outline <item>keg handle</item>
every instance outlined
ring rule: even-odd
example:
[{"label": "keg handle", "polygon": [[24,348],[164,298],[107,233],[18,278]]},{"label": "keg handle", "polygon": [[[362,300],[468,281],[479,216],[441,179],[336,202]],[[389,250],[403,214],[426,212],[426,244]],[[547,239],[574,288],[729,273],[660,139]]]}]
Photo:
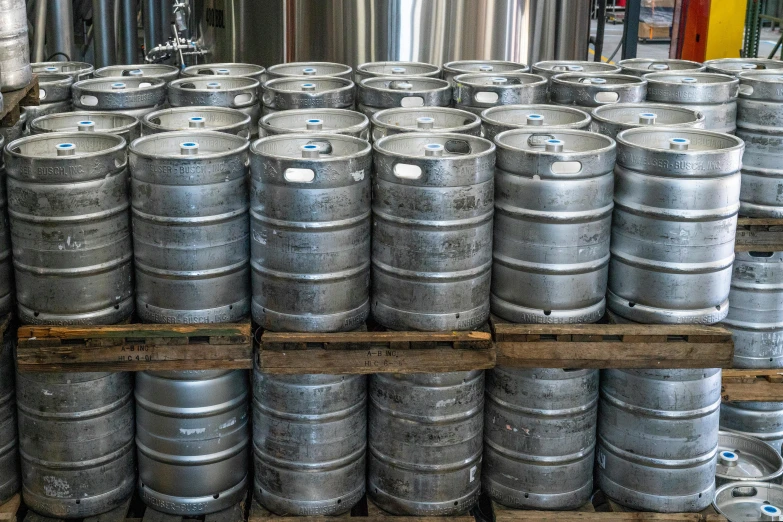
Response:
[{"label": "keg handle", "polygon": [[312,183],[315,179],[315,173],[312,169],[298,168],[289,168],[284,171],[284,179],[291,183]]}]

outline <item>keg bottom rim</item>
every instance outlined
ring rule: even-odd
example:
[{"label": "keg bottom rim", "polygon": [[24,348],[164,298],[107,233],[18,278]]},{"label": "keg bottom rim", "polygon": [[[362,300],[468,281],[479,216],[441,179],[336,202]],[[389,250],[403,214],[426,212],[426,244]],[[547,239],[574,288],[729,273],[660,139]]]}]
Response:
[{"label": "keg bottom rim", "polygon": [[380,324],[390,329],[401,330],[436,331],[467,330],[473,330],[482,326],[489,319],[490,309],[490,301],[488,297],[485,303],[471,309],[446,313],[424,313],[398,309],[385,304],[376,299],[373,301],[372,312],[374,319]]},{"label": "keg bottom rim", "polygon": [[565,492],[539,493],[514,489],[499,483],[485,472],[482,476],[482,488],[493,500],[506,507],[517,509],[568,510],[575,510],[589,502],[593,488],[593,480],[592,473],[585,484],[577,490]]},{"label": "keg bottom rim", "polygon": [[210,514],[227,509],[241,501],[246,496],[249,478],[247,473],[240,482],[228,489],[210,496],[196,497],[177,497],[164,494],[151,489],[143,483],[140,476],[137,483],[139,496],[148,507],[160,512],[175,515]]},{"label": "keg bottom rim", "polygon": [[23,484],[22,493],[25,504],[36,513],[53,518],[82,518],[96,516],[110,511],[120,506],[133,494],[135,478],[131,475],[125,478],[120,485],[112,490],[88,497],[74,498],[55,498],[47,497],[33,493]]},{"label": "keg bottom rim", "polygon": [[254,295],[252,303],[252,318],[257,324],[265,329],[274,331],[311,332],[329,332],[350,331],[362,326],[369,317],[370,309],[369,297],[357,307],[353,309],[332,314],[289,314],[273,310],[263,305],[257,301],[259,295]]},{"label": "keg bottom rim", "polygon": [[590,323],[598,321],[605,314],[606,300],[603,296],[598,303],[583,308],[562,310],[548,310],[529,308],[505,300],[492,293],[490,297],[490,305],[491,313],[501,318],[515,323],[540,324],[559,324]]},{"label": "keg bottom rim", "polygon": [[633,307],[629,305],[629,300],[614,294],[611,290],[607,290],[607,306],[610,311],[624,319],[638,323],[655,324],[713,324],[721,321],[727,316],[729,309],[729,301],[727,297],[719,306],[719,310],[715,307],[700,309],[664,309],[646,305],[636,302]]},{"label": "keg bottom rim", "polygon": [[367,483],[368,497],[379,507],[383,510],[394,515],[405,516],[452,516],[466,513],[476,505],[481,491],[479,480],[473,490],[466,495],[452,500],[438,502],[414,501],[397,498],[373,484],[371,477]]},{"label": "keg bottom rim", "polygon": [[357,489],[337,498],[318,500],[296,500],[283,497],[261,488],[257,481],[254,484],[254,497],[263,507],[280,516],[330,516],[339,515],[349,511],[358,503],[365,494],[365,484],[363,480]]},{"label": "keg bottom rim", "polygon": [[744,217],[761,218],[773,218],[778,219],[783,218],[783,207],[767,205],[740,200],[740,209],[739,214]]},{"label": "keg bottom rim", "polygon": [[17,303],[18,309],[19,321],[23,324],[43,324],[66,325],[93,324],[115,324],[120,323],[130,318],[134,311],[134,299],[132,295],[113,306],[107,308],[76,314],[61,314],[41,312],[36,315],[35,311],[25,306],[21,303]]},{"label": "keg bottom rim", "polygon": [[632,509],[644,511],[654,511],[664,513],[698,512],[708,507],[712,503],[715,492],[715,480],[703,491],[687,495],[677,496],[665,496],[641,492],[624,487],[610,479],[600,469],[597,470],[598,488],[605,493],[607,497],[622,505]]},{"label": "keg bottom rim", "polygon": [[213,308],[193,310],[180,310],[155,306],[147,301],[141,296],[137,295],[136,300],[136,308],[138,316],[142,321],[164,323],[182,323],[186,324],[197,323],[216,323],[237,322],[246,318],[250,312],[250,297],[248,296],[233,303]]}]

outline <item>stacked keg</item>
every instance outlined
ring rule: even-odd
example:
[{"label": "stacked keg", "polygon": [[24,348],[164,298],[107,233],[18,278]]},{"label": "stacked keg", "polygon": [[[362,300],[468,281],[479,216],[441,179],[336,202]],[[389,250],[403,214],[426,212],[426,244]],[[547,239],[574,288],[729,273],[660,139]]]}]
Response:
[{"label": "stacked keg", "polygon": [[264,83],[262,99],[263,107],[263,114],[294,109],[312,109],[319,108],[352,109],[354,105],[354,95],[355,87],[352,81],[337,77],[321,76],[323,77],[293,78],[275,78]]},{"label": "stacked keg", "polygon": [[670,128],[704,128],[705,118],[703,114],[690,108],[664,104],[646,103],[617,103],[594,108],[592,112],[592,131],[615,138],[619,132],[632,128],[656,126],[664,126]]},{"label": "stacked keg", "polygon": [[620,60],[618,64],[623,74],[635,75],[642,77],[649,73],[668,71],[679,71],[691,73],[703,72],[706,68],[702,63],[691,61],[678,59],[634,58]]},{"label": "stacked keg", "polygon": [[354,73],[354,79],[357,83],[364,79],[371,77],[391,77],[395,76],[406,77],[423,77],[440,78],[442,72],[440,67],[436,65],[426,63],[418,62],[384,61],[386,62],[377,62],[365,63],[358,66]]},{"label": "stacked keg", "polygon": [[36,106],[23,106],[23,111],[25,112],[28,124],[34,119],[40,116],[58,113],[69,112],[72,106],[71,95],[71,87],[73,83],[72,77],[66,74],[38,74],[40,104]]},{"label": "stacked keg", "polygon": [[410,132],[441,133],[457,133],[477,136],[481,135],[481,120],[479,116],[470,112],[458,109],[439,107],[403,108],[385,109],[372,115],[372,139],[376,141],[388,135]]},{"label": "stacked keg", "polygon": [[0,5],[0,11],[3,15],[0,24],[0,89],[4,92],[22,88],[30,83],[32,79],[32,69],[30,63],[30,54],[28,34],[27,8],[24,0],[1,0]]},{"label": "stacked keg", "polygon": [[39,134],[57,132],[103,132],[122,136],[128,145],[140,135],[140,124],[138,118],[125,114],[112,112],[90,111],[78,111],[41,116],[31,121],[29,126],[31,134]]},{"label": "stacked keg", "polygon": [[473,73],[498,74],[529,72],[529,66],[518,62],[499,60],[462,60],[449,62],[443,65],[442,73],[444,79],[453,85],[453,80],[456,75]]},{"label": "stacked keg", "polygon": [[783,69],[783,62],[775,59],[761,58],[720,58],[704,62],[707,72],[717,73],[736,76],[743,72],[749,71],[768,70],[776,70]]},{"label": "stacked keg", "polygon": [[205,130],[223,132],[246,138],[250,138],[251,118],[240,110],[222,107],[208,107],[183,107],[164,109],[146,114],[142,119],[142,130],[144,135],[178,131],[201,131]]},{"label": "stacked keg", "polygon": [[608,104],[621,103],[639,103],[645,101],[647,83],[645,79],[634,76],[622,74],[586,73],[566,73],[553,76],[549,92],[551,102],[556,105],[572,106],[588,112],[597,107]]},{"label": "stacked keg", "polygon": [[170,65],[162,64],[148,64],[129,65],[115,65],[104,67],[94,71],[93,76],[96,78],[116,78],[120,77],[151,78],[164,80],[167,83],[176,79],[179,77],[179,68]]},{"label": "stacked keg", "polygon": [[350,66],[342,64],[327,62],[292,62],[271,66],[266,71],[266,78],[271,79],[283,77],[304,77],[327,76],[340,77],[346,79],[351,80],[353,76],[353,70]]},{"label": "stacked keg", "polygon": [[168,103],[173,107],[213,106],[237,109],[251,117],[251,132],[256,133],[253,129],[257,123],[260,113],[259,90],[260,84],[258,80],[245,77],[221,76],[200,76],[183,78],[170,82],[168,86]]},{"label": "stacked keg", "polygon": [[510,105],[494,107],[481,112],[482,132],[486,139],[492,139],[501,132],[514,129],[529,129],[535,127],[550,127],[566,129],[585,130],[589,129],[592,119],[589,113],[575,108],[551,105]]},{"label": "stacked keg", "polygon": [[436,78],[407,76],[401,77],[387,76],[389,77],[372,77],[362,80],[357,87],[357,109],[369,117],[380,110],[397,107],[449,107],[452,100],[452,87],[447,81]]},{"label": "stacked keg", "polygon": [[545,102],[547,97],[547,81],[544,77],[533,74],[523,73],[508,73],[500,75],[474,74],[462,74],[455,77],[453,81],[454,86],[453,91],[454,104],[456,108],[468,111],[478,115],[486,109],[501,105],[537,104]]},{"label": "stacked keg", "polygon": [[281,134],[300,133],[312,134],[317,133],[342,134],[368,140],[370,135],[370,121],[365,115],[351,110],[343,109],[314,108],[310,109],[298,109],[271,113],[264,116],[259,120],[259,136],[263,137]]},{"label": "stacked keg", "polygon": [[91,78],[94,72],[94,66],[85,62],[75,62],[67,61],[65,62],[39,62],[31,64],[32,72],[38,74],[65,74],[71,76],[75,82]]},{"label": "stacked keg", "polygon": [[584,73],[591,74],[595,73],[606,74],[615,74],[621,72],[620,66],[603,62],[584,61],[576,60],[554,60],[552,61],[543,61],[535,63],[532,68],[533,73],[544,77],[551,82],[552,78],[557,75],[567,73]]},{"label": "stacked keg", "polygon": [[253,64],[235,63],[209,63],[211,64],[197,65],[186,67],[182,70],[182,76],[187,77],[195,77],[200,75],[213,76],[237,76],[248,77],[263,83],[265,76],[265,68],[261,66]]},{"label": "stacked keg", "polygon": [[109,78],[97,78],[79,81],[73,84],[71,88],[73,107],[81,111],[100,111],[119,112],[140,118],[149,112],[162,108],[166,101],[166,80],[133,76]]}]

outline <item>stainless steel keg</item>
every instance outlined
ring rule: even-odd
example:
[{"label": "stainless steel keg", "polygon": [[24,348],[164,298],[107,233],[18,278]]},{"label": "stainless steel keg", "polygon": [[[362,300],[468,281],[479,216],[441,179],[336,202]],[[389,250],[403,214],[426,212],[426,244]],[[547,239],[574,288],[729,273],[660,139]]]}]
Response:
[{"label": "stainless steel keg", "polygon": [[32,72],[38,74],[66,74],[71,76],[75,82],[91,78],[94,71],[93,65],[85,62],[76,62],[72,61],[60,62],[40,62],[31,64]]},{"label": "stainless steel keg", "polygon": [[[12,251],[9,220],[7,210],[6,174],[2,159],[0,161],[0,318],[5,316],[12,312],[13,306],[13,294],[14,290],[13,279],[13,274]],[[2,150],[5,144],[4,138],[0,137],[0,150]]]},{"label": "stainless steel keg", "polygon": [[716,470],[716,487],[729,482],[746,482],[755,481],[780,483],[783,472],[783,457],[779,450],[754,437],[732,432],[720,431],[717,463]]},{"label": "stainless steel keg", "polygon": [[32,134],[39,134],[57,132],[102,132],[119,135],[125,139],[127,145],[140,136],[140,126],[138,118],[123,113],[95,111],[78,111],[73,112],[54,114],[39,117],[31,121],[29,127]]},{"label": "stainless steel keg", "polygon": [[264,82],[262,99],[263,107],[263,114],[294,109],[333,108],[352,109],[354,105],[355,93],[355,86],[353,82],[339,77],[319,76],[321,77],[295,78],[278,78]]},{"label": "stainless steel keg", "polygon": [[718,514],[722,515],[730,522],[780,520],[783,514],[783,502],[783,486],[761,482],[744,482],[740,483],[732,482],[722,486],[716,490],[713,505]]},{"label": "stainless steel keg", "polygon": [[183,107],[164,109],[146,114],[142,119],[142,130],[144,135],[156,134],[164,132],[183,131],[201,132],[207,130],[227,133],[248,139],[251,134],[251,127],[250,116],[238,110],[224,107]]},{"label": "stainless steel keg", "polygon": [[425,107],[419,108],[411,107],[386,109],[372,114],[372,139],[376,141],[388,135],[412,132],[441,133],[457,133],[477,136],[481,135],[481,119],[476,115],[467,111],[444,107]]},{"label": "stainless steel keg", "polygon": [[135,476],[133,377],[131,373],[17,373],[17,398],[23,493],[24,503],[37,513],[56,519],[89,517],[104,513],[120,505],[133,493]]},{"label": "stainless steel keg", "polygon": [[347,331],[364,323],[369,314],[371,174],[372,161],[370,145],[366,141],[348,136],[324,134],[285,134],[260,139],[251,146],[251,257],[253,297],[252,308],[253,319],[264,328],[275,331]]},{"label": "stainless steel keg", "polygon": [[373,205],[373,285],[372,308],[375,320],[390,329],[435,331],[472,329],[484,323],[489,316],[489,297],[492,256],[492,220],[494,204],[495,145],[487,140],[462,134],[439,134],[405,133],[381,138],[374,146]]},{"label": "stainless steel keg", "polygon": [[591,74],[595,73],[608,74],[620,73],[621,69],[618,65],[603,62],[599,62],[580,60],[546,60],[535,63],[532,67],[531,73],[543,76],[551,81],[552,77],[559,74],[570,73],[586,73]]},{"label": "stainless steel keg", "polygon": [[647,101],[652,102],[678,105],[688,107],[704,114],[705,118],[705,129],[720,132],[734,133],[736,127],[737,105],[737,99],[739,88],[739,80],[735,77],[717,73],[672,71],[668,72],[649,73],[643,77],[648,81],[647,96]]},{"label": "stainless steel keg", "polygon": [[478,74],[463,74],[456,76],[453,80],[453,99],[455,107],[479,115],[486,109],[501,105],[545,103],[547,98],[547,80],[542,76],[526,73],[505,73],[496,75]]},{"label": "stainless steel keg", "polygon": [[783,252],[736,252],[734,261],[729,299],[730,303],[729,312],[721,324],[731,330],[734,343],[734,353],[733,366],[737,368],[783,368]]},{"label": "stainless steel keg", "polygon": [[119,112],[140,118],[146,114],[162,107],[166,101],[166,82],[160,79],[152,78],[121,77],[119,78],[97,78],[79,81],[73,84],[71,88],[73,106],[76,110],[85,111],[104,111]]},{"label": "stainless steel keg", "polygon": [[623,131],[617,137],[617,164],[615,170],[615,205],[612,223],[611,254],[607,300],[610,310],[623,318],[642,323],[695,323],[710,324],[722,320],[728,312],[728,301],[739,199],[740,169],[743,147],[742,140],[728,134],[692,129],[641,128]]},{"label": "stainless steel keg", "polygon": [[357,109],[369,117],[380,110],[397,107],[430,107],[434,106],[447,107],[452,103],[452,87],[447,81],[434,78],[418,77],[405,77],[401,78],[389,77],[373,77],[361,81],[357,87]]},{"label": "stainless steel keg", "polygon": [[212,131],[179,131],[143,137],[129,145],[132,197],[132,213],[137,313],[143,321],[161,323],[214,323],[239,321],[250,313],[249,259],[250,253],[247,180],[249,143],[245,138]]},{"label": "stainless steel keg", "polygon": [[354,81],[357,83],[364,79],[371,77],[406,76],[407,77],[423,77],[440,78],[442,73],[441,67],[432,64],[420,62],[400,61],[382,61],[380,62],[371,62],[358,65],[354,73]]},{"label": "stainless steel keg", "polygon": [[251,117],[251,131],[255,133],[254,127],[256,126],[260,113],[259,89],[260,85],[258,81],[250,78],[242,77],[208,76],[184,78],[170,82],[168,88],[168,96],[169,104],[174,107],[213,106],[237,109]]},{"label": "stainless steel keg", "polygon": [[368,140],[370,136],[370,122],[366,115],[346,109],[313,108],[274,112],[263,116],[259,121],[259,136],[263,137],[281,134],[302,133],[312,134],[317,133],[342,134]]},{"label": "stainless steel keg", "polygon": [[593,488],[593,470],[595,455],[599,376],[598,370],[526,369],[497,367],[487,373],[485,417],[484,454],[482,478],[484,490],[498,503],[515,508],[546,509],[576,509],[589,501]]},{"label": "stainless steel keg", "polygon": [[573,106],[589,112],[595,107],[617,103],[640,103],[645,100],[647,85],[647,80],[635,76],[622,74],[586,73],[565,73],[552,77],[549,93],[551,102],[557,105]]},{"label": "stainless steel keg", "polygon": [[244,499],[249,485],[250,435],[248,372],[241,370],[194,370],[190,371],[161,371],[137,373],[135,390],[136,404],[136,439],[139,469],[138,492],[145,504],[159,512],[180,515],[208,514],[226,509]]},{"label": "stainless steel keg", "polygon": [[19,139],[8,144],[5,150],[8,198],[19,317],[22,323],[45,324],[112,324],[128,318],[133,312],[133,279],[126,143],[122,137],[113,134],[80,132],[43,134]]},{"label": "stainless steel keg", "polygon": [[665,58],[631,58],[622,60],[617,63],[621,68],[622,74],[626,74],[639,76],[643,76],[649,73],[668,71],[674,71],[701,72],[705,71],[706,66],[699,62],[679,59]]},{"label": "stainless steel keg", "polygon": [[611,499],[632,509],[662,512],[695,512],[706,508],[711,502],[715,489],[715,481],[721,385],[721,369],[675,369],[671,370],[602,370],[598,427],[597,472],[598,487]]},{"label": "stainless steel keg", "polygon": [[592,121],[591,128],[594,132],[615,138],[619,132],[632,128],[645,127],[692,128],[705,128],[705,116],[697,110],[673,105],[650,103],[618,103],[594,108],[592,112]]},{"label": "stainless steel keg", "polygon": [[253,442],[255,473],[254,493],[256,500],[272,512],[282,515],[315,516],[335,515],[349,511],[363,497],[365,490],[365,480],[367,432],[367,378],[363,375],[274,375],[263,373],[256,368],[254,373]]},{"label": "stainless steel keg", "polygon": [[183,68],[182,73],[182,77],[192,77],[201,75],[214,76],[239,76],[252,78],[262,83],[265,79],[265,68],[259,65],[242,63],[208,63],[210,64],[195,65]]},{"label": "stainless steel keg", "polygon": [[19,466],[16,405],[14,379],[14,356],[15,336],[6,335],[0,346],[0,502],[4,502],[11,498],[20,488],[21,482],[19,471]]},{"label": "stainless steel keg", "polygon": [[773,70],[744,72],[738,75],[740,83],[738,103],[736,135],[745,142],[745,149],[742,161],[742,180],[740,200],[740,213],[744,216],[778,218],[783,217],[783,166],[780,161],[783,150],[783,70]]},{"label": "stainless steel keg", "polygon": [[589,113],[575,108],[553,105],[535,104],[537,105],[517,105],[499,106],[487,109],[481,113],[483,137],[492,140],[498,134],[507,130],[518,129],[530,129],[534,127],[544,127],[581,130],[588,130],[592,119]]},{"label": "stainless steel keg", "polygon": [[492,313],[512,322],[525,323],[581,323],[598,321],[604,314],[607,277],[610,253],[610,237],[616,149],[613,139],[586,131],[544,128],[540,131],[525,129],[510,130],[494,137],[497,151],[491,306]]},{"label": "stainless steel keg", "polygon": [[343,64],[327,62],[293,62],[270,66],[266,71],[266,80],[270,79],[284,77],[298,77],[327,76],[340,77],[349,80],[353,78],[353,70],[350,66]]},{"label": "stainless steel keg", "polygon": [[499,74],[529,72],[530,68],[526,64],[511,61],[499,60],[459,60],[450,62],[444,64],[442,70],[443,78],[453,85],[453,81],[454,77],[461,74],[472,73]]},{"label": "stainless steel keg", "polygon": [[30,122],[41,116],[51,114],[61,113],[70,111],[72,107],[71,92],[71,87],[73,83],[73,78],[66,74],[50,74],[44,73],[38,75],[39,85],[39,95],[40,101],[39,105],[33,106],[23,106],[23,110],[25,111]]},{"label": "stainless steel keg", "polygon": [[179,68],[171,65],[144,63],[145,64],[123,65],[113,65],[101,68],[94,71],[93,76],[97,78],[134,77],[153,78],[162,79],[167,83],[178,78],[180,73]]},{"label": "stainless steel keg", "polygon": [[751,70],[760,70],[783,69],[783,61],[775,59],[759,58],[721,58],[719,59],[709,60],[704,62],[707,72],[734,75]]},{"label": "stainless steel keg", "polygon": [[0,89],[4,92],[22,88],[30,83],[32,79],[32,71],[30,63],[30,56],[26,2],[22,0],[0,0],[0,12],[2,16],[0,20]]},{"label": "stainless steel keg", "polygon": [[746,402],[722,402],[720,412],[720,426],[721,430],[736,432],[757,438],[773,446],[776,450],[780,451],[783,444],[783,402]]},{"label": "stainless steel keg", "polygon": [[368,496],[382,509],[395,515],[450,516],[470,510],[475,504],[480,493],[481,475],[484,393],[484,371],[427,374],[375,374],[370,377]]}]

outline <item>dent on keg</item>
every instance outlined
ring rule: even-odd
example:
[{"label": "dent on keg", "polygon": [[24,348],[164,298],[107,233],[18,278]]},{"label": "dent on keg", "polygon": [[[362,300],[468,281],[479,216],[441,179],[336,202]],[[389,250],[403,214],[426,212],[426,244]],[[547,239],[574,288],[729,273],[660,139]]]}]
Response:
[{"label": "dent on keg", "polygon": [[736,432],[759,439],[774,447],[780,453],[783,442],[783,402],[760,402],[736,401],[728,402],[724,401],[721,406],[720,415],[720,426],[721,430]]},{"label": "dent on keg", "polygon": [[0,88],[3,92],[23,88],[31,82],[32,78],[28,32],[27,5],[24,0],[3,0],[0,4],[0,11],[3,15],[0,21]]},{"label": "dent on keg", "polygon": [[435,78],[417,77],[372,77],[361,81],[357,87],[357,109],[369,117],[376,112],[384,109],[398,107],[428,107],[433,106],[448,107],[452,100],[452,89],[450,84],[444,80]]},{"label": "dent on keg", "polygon": [[368,140],[370,136],[370,122],[366,115],[347,109],[313,108],[309,109],[298,109],[274,112],[263,116],[259,121],[259,136],[263,137],[281,134],[302,133],[320,133],[341,134]]},{"label": "dent on keg", "polygon": [[528,72],[530,68],[525,64],[517,62],[501,60],[459,60],[446,63],[443,66],[443,78],[453,85],[453,81],[454,77],[461,74],[472,73],[496,74]]},{"label": "dent on keg", "polygon": [[640,76],[650,73],[666,71],[676,71],[703,72],[707,68],[704,64],[693,61],[679,59],[663,58],[631,58],[620,60],[617,65],[619,65],[623,74],[628,74]]},{"label": "dent on keg", "polygon": [[458,109],[443,107],[424,107],[420,108],[413,107],[409,108],[398,108],[386,109],[372,114],[372,139],[376,141],[388,135],[410,132],[444,133],[456,133],[481,136],[481,119],[476,115],[470,112]]},{"label": "dent on keg", "polygon": [[703,114],[690,108],[673,105],[648,103],[618,103],[594,108],[592,112],[592,131],[614,138],[620,132],[631,128],[646,127],[689,128],[705,128],[705,118]]},{"label": "dent on keg", "polygon": [[441,78],[441,67],[432,64],[420,62],[398,61],[381,61],[361,64],[356,69],[354,73],[354,81],[358,83],[362,80],[371,77],[404,76]]},{"label": "dent on keg", "polygon": [[31,121],[29,127],[32,134],[39,134],[55,132],[103,132],[122,136],[125,140],[127,145],[140,136],[140,126],[138,118],[123,113],[99,111],[78,111],[41,116]]},{"label": "dent on keg", "polygon": [[94,71],[94,67],[91,63],[81,62],[67,61],[65,62],[39,62],[31,64],[32,72],[38,74],[66,74],[72,76],[74,83],[86,79],[91,78]]},{"label": "dent on keg", "polygon": [[609,74],[620,73],[621,69],[617,65],[604,62],[598,62],[578,60],[546,60],[535,63],[532,68],[533,73],[544,77],[551,81],[552,77],[559,74],[568,73],[594,73]]},{"label": "dent on keg", "polygon": [[208,64],[196,65],[185,67],[182,71],[182,77],[191,77],[200,75],[215,76],[239,76],[252,78],[262,83],[265,79],[265,68],[261,66],[253,64],[237,63],[212,63]]},{"label": "dent on keg", "polygon": [[296,78],[278,78],[267,81],[263,85],[262,101],[264,114],[294,109],[330,108],[353,109],[355,94],[355,86],[352,81],[337,77],[322,76],[320,77]]},{"label": "dent on keg", "polygon": [[171,65],[161,64],[148,64],[123,65],[112,65],[95,70],[93,74],[94,78],[125,77],[134,77],[155,78],[164,80],[166,83],[179,78],[180,71],[179,68]]},{"label": "dent on keg", "polygon": [[779,451],[768,444],[754,437],[727,431],[720,431],[717,463],[716,470],[716,487],[729,482],[747,482],[751,481],[779,483],[783,474],[783,457]]},{"label": "dent on keg", "polygon": [[327,62],[292,62],[270,66],[266,72],[266,78],[270,79],[282,77],[301,77],[324,76],[332,76],[341,77],[351,81],[353,74],[353,70],[350,66],[342,64]]},{"label": "dent on keg", "polygon": [[550,99],[553,104],[571,106],[590,112],[592,108],[615,103],[640,103],[645,100],[647,85],[647,81],[636,76],[621,74],[587,73],[566,73],[553,76],[549,90]]},{"label": "dent on keg", "polygon": [[546,103],[547,94],[547,80],[542,76],[526,73],[487,74],[462,74],[454,77],[453,100],[456,108],[468,111],[478,115],[484,110],[488,108],[501,105]]},{"label": "dent on keg", "polygon": [[485,110],[481,113],[483,137],[492,140],[498,134],[505,131],[515,129],[529,129],[541,127],[582,130],[588,130],[592,119],[589,113],[575,108],[553,105],[536,104],[532,105],[515,105],[497,106]]},{"label": "dent on keg", "polygon": [[717,73],[731,75],[735,76],[745,71],[783,69],[783,61],[774,59],[760,58],[723,58],[719,59],[709,60],[704,62],[707,72]]},{"label": "dent on keg", "polygon": [[166,101],[166,83],[163,79],[136,77],[116,77],[114,78],[97,78],[79,81],[73,84],[71,89],[73,105],[75,109],[119,112],[140,118],[145,114],[161,107]]},{"label": "dent on keg", "polygon": [[181,107],[164,109],[146,114],[142,119],[142,128],[144,136],[163,132],[184,131],[217,131],[242,137],[247,139],[250,137],[251,117],[239,110],[223,107],[205,107]]}]

